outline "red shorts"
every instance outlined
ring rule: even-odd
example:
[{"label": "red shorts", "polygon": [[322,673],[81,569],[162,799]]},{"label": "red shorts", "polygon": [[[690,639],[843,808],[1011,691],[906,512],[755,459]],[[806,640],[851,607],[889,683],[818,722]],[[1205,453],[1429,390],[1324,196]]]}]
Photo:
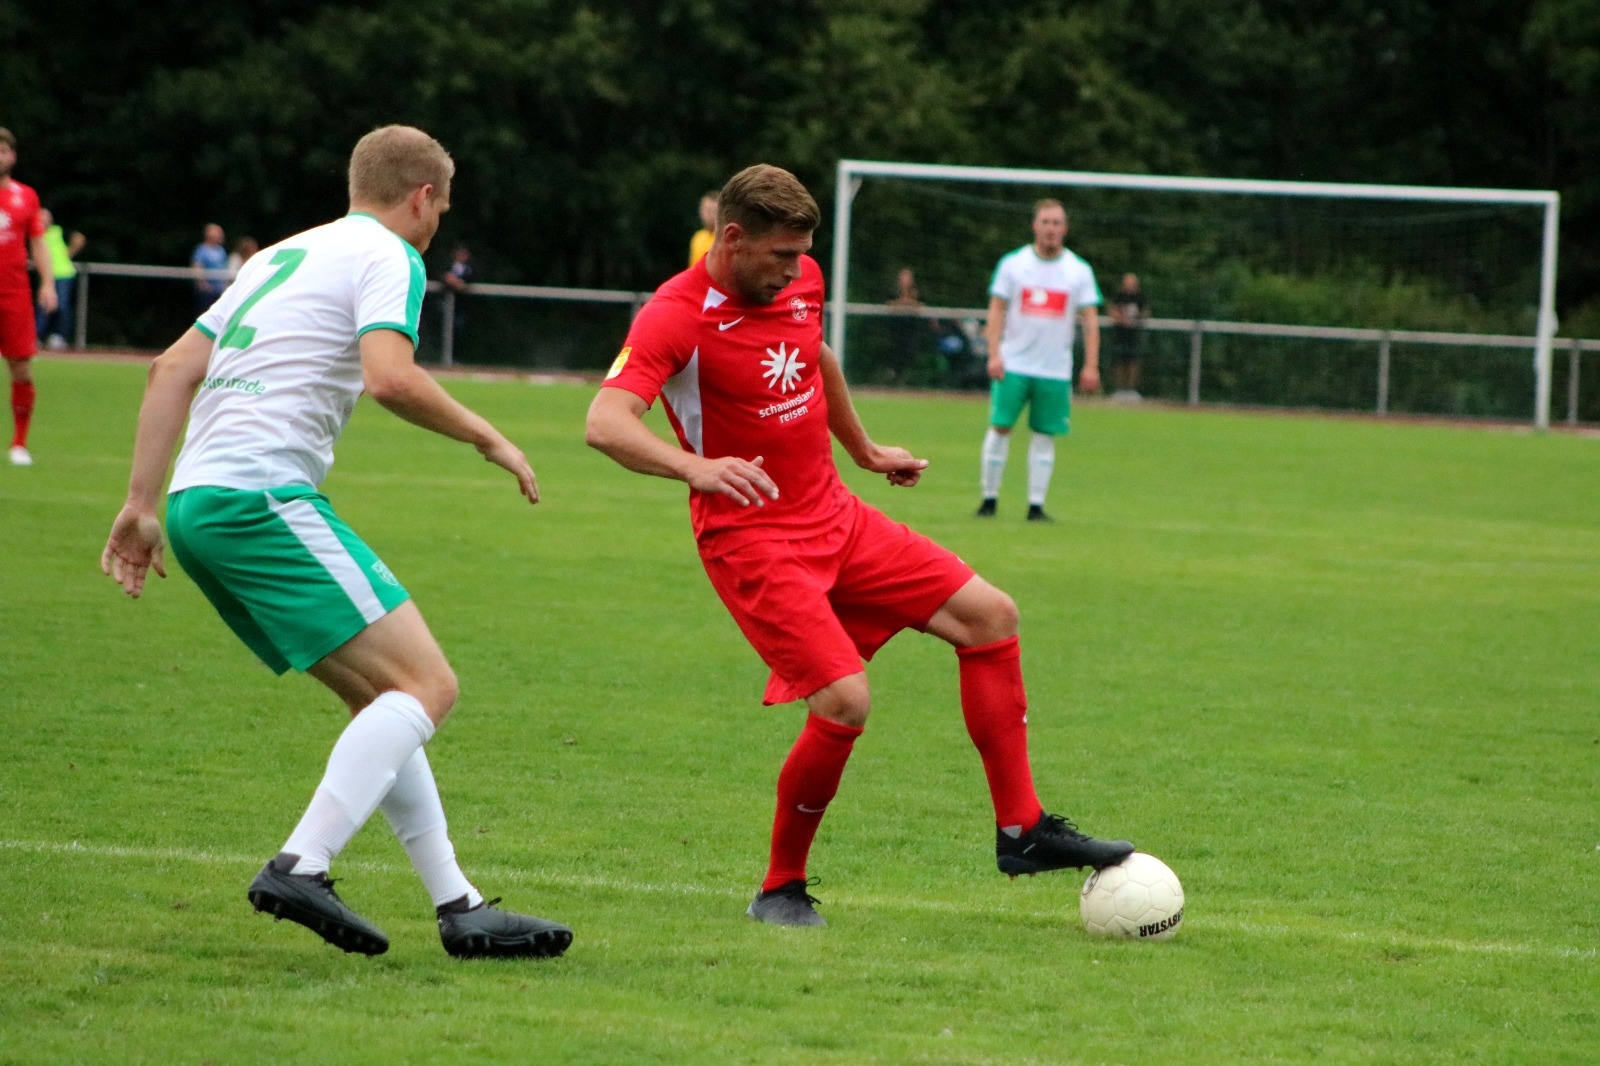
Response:
[{"label": "red shorts", "polygon": [[25,290],[20,292],[0,292],[0,356],[10,359],[31,358],[36,352],[36,323],[34,303],[31,292]]},{"label": "red shorts", "polygon": [[837,528],[810,538],[750,542],[702,559],[712,584],[743,633],[772,672],[762,701],[768,705],[802,699],[839,679],[861,671],[878,649],[903,628],[922,629],[944,603],[974,576],[974,571],[953,553],[853,497]]}]

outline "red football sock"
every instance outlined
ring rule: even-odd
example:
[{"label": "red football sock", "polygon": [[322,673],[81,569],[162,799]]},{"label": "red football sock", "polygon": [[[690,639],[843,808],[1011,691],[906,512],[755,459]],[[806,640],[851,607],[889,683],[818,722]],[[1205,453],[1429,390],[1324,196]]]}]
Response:
[{"label": "red football sock", "polygon": [[762,891],[771,890],[791,881],[805,879],[808,852],[827,806],[836,795],[842,774],[856,739],[864,729],[845,725],[810,714],[783,767],[777,782],[777,810],[775,815],[768,872],[762,884]]},{"label": "red football sock", "polygon": [[35,385],[31,382],[12,381],[11,403],[15,427],[12,447],[25,447],[35,399]]},{"label": "red football sock", "polygon": [[1026,719],[1027,701],[1021,672],[1019,640],[1014,636],[1001,641],[956,649],[959,660],[960,692],[965,725],[980,754],[991,793],[998,827],[1020,826],[1024,832],[1035,826],[1043,810],[1034,788],[1028,755]]}]

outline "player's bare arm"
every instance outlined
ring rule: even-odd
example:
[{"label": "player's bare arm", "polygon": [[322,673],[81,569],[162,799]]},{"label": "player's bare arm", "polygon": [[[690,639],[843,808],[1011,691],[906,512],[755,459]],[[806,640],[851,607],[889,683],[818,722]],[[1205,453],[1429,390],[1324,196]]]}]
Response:
[{"label": "player's bare arm", "polygon": [[364,389],[377,403],[410,423],[473,446],[488,460],[515,475],[522,493],[532,504],[540,500],[534,473],[524,454],[487,421],[452,397],[427,371],[417,365],[411,338],[395,330],[374,329],[362,335],[360,342]]},{"label": "player's bare arm", "polygon": [[1079,379],[1079,390],[1086,392],[1098,392],[1100,387],[1099,359],[1100,337],[1097,307],[1090,305],[1082,308],[1079,313],[1084,342],[1084,363]]},{"label": "player's bare arm", "polygon": [[160,497],[170,463],[188,414],[189,406],[205,374],[214,342],[193,326],[151,364],[139,415],[134,455],[127,499],[111,530],[101,560],[102,571],[117,581],[131,598],[140,596],[149,569],[165,578],[163,536],[158,513]]},{"label": "player's bare arm", "polygon": [[43,236],[31,238],[30,243],[39,280],[37,301],[40,308],[47,313],[54,312],[58,306],[53,274],[53,262],[49,248]]},{"label": "player's bare arm", "polygon": [[859,467],[886,475],[891,484],[907,487],[915,486],[927,464],[927,460],[915,458],[907,449],[877,445],[871,441],[855,410],[841,366],[831,348],[824,343],[821,348],[820,366],[829,413],[829,428]]},{"label": "player's bare arm", "polygon": [[996,296],[991,296],[984,331],[987,354],[987,372],[990,379],[999,381],[1004,378],[1004,366],[1001,356],[1001,344],[1008,301]]},{"label": "player's bare arm", "polygon": [[633,472],[683,481],[696,491],[723,495],[745,506],[760,506],[779,497],[779,489],[761,468],[763,459],[760,455],[748,460],[732,456],[705,458],[675,447],[657,436],[642,420],[648,406],[642,398],[623,388],[602,387],[590,407],[586,421],[586,443]]}]

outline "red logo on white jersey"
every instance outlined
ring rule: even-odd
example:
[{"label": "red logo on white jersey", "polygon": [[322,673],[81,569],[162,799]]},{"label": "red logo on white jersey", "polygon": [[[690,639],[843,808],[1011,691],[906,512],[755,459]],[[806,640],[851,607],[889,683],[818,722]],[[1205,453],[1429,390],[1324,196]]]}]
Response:
[{"label": "red logo on white jersey", "polygon": [[805,300],[798,296],[794,296],[789,302],[789,306],[793,314],[794,319],[798,321],[806,321],[809,311],[808,306]]},{"label": "red logo on white jersey", "polygon": [[1024,286],[1022,290],[1018,309],[1021,314],[1045,317],[1063,317],[1067,314],[1068,300],[1068,292]]}]

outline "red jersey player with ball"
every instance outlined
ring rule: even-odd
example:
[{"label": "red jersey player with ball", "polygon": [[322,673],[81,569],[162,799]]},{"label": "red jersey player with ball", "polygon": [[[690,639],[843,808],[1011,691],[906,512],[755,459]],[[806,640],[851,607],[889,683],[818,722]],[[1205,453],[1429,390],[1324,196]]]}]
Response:
[{"label": "red jersey player with ball", "polygon": [[0,128],[0,356],[4,357],[10,375],[14,433],[9,451],[11,465],[31,466],[33,461],[26,445],[36,392],[31,373],[31,360],[36,351],[34,301],[27,276],[28,251],[31,246],[39,275],[38,306],[47,312],[55,310],[57,300],[51,268],[52,259],[44,240],[45,227],[41,218],[39,198],[33,189],[10,178],[17,159],[15,136],[8,130]]},{"label": "red jersey player with ball", "polygon": [[[822,339],[823,284],[817,263],[807,256],[820,215],[815,201],[793,174],[760,164],[735,174],[719,195],[716,244],[702,261],[664,284],[640,313],[588,415],[587,441],[631,471],[686,481],[699,553],[711,582],[747,639],[771,669],[765,704],[805,699],[810,714],[779,775],[769,869],[748,913],[760,921],[793,926],[825,925],[806,889],[809,848],[871,707],[864,662],[902,628],[926,631],[952,644],[959,658],[961,703],[968,730],[981,756],[996,811],[998,868],[1009,874],[1116,864],[1133,851],[1131,843],[1085,837],[1067,819],[1044,812],[1032,785],[1015,603],[950,552],[864,503],[845,488],[833,463],[830,431],[861,468],[884,474],[895,485],[913,487],[927,464],[904,449],[872,442],[853,408],[841,367]],[[641,419],[659,396],[681,447],[662,441]]]}]

